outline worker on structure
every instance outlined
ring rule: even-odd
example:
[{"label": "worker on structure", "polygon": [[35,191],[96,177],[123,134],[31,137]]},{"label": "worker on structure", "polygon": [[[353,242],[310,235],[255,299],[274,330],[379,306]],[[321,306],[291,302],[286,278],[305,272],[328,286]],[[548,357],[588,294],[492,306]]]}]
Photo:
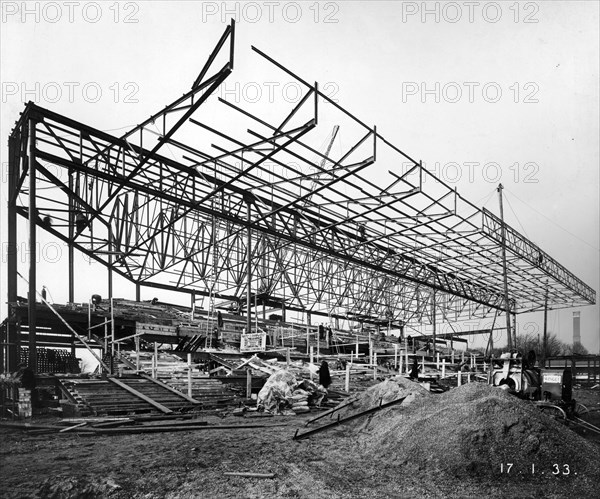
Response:
[{"label": "worker on structure", "polygon": [[413,363],[410,374],[410,379],[417,380],[418,380],[419,367],[417,358],[416,355],[413,359]]},{"label": "worker on structure", "polygon": [[87,217],[80,211],[78,209],[75,213],[75,219],[76,235],[79,235],[86,227],[88,223]]},{"label": "worker on structure", "polygon": [[333,339],[333,333],[332,329],[330,325],[328,325],[326,329],[326,333],[327,343],[329,345]]},{"label": "worker on structure", "polygon": [[322,361],[321,365],[317,372],[318,372],[319,376],[319,381],[320,385],[321,385],[327,389],[330,386],[332,382],[328,364],[326,361]]}]

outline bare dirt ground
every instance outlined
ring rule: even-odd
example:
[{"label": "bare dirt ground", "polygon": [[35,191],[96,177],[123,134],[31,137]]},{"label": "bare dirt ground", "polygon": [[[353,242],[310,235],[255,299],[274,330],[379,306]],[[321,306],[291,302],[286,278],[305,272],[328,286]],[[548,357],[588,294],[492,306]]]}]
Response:
[{"label": "bare dirt ground", "polygon": [[[201,414],[200,419],[211,424],[263,424],[263,428],[223,430],[210,429],[157,434],[84,436],[73,433],[34,435],[0,428],[0,497],[7,498],[287,498],[446,498],[504,497],[525,498],[598,497],[598,440],[590,442],[566,429],[551,425],[545,441],[556,457],[557,473],[550,462],[530,473],[528,469],[513,469],[508,473],[495,469],[457,469],[432,464],[429,459],[419,459],[415,446],[435,445],[439,441],[439,459],[461,460],[477,445],[498,445],[497,441],[485,441],[486,433],[480,431],[461,444],[458,459],[451,446],[453,435],[460,435],[460,427],[448,427],[439,435],[430,434],[437,429],[432,414],[445,414],[435,407],[410,405],[355,424],[342,425],[299,441],[292,440],[295,431],[316,414],[262,418],[218,417],[212,413]],[[600,413],[600,391],[580,390],[574,395],[592,410],[585,418],[597,425]],[[275,478],[250,478],[227,476],[225,472],[273,473]],[[518,416],[520,410],[530,411],[509,401],[499,416],[506,417],[505,412]],[[400,456],[405,442],[394,442],[394,435],[411,442],[409,455]],[[481,395],[464,390],[459,403],[471,403],[471,399]],[[485,405],[480,399],[469,414],[471,425],[478,424],[475,408]],[[536,462],[533,456],[515,456],[515,462]],[[469,463],[485,462],[488,458],[469,455]],[[411,439],[401,433],[411,427]],[[410,413],[420,415],[420,420],[410,419]],[[438,396],[421,398],[424,404]],[[523,440],[540,437],[524,434]],[[563,440],[554,439],[554,433],[559,434]],[[495,403],[501,407],[502,396]],[[490,427],[498,426],[490,419]]]}]

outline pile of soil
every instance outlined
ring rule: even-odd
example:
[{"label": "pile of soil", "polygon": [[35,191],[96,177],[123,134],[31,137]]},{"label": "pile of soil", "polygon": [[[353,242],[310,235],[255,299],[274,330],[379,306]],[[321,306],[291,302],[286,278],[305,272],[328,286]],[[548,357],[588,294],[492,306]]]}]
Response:
[{"label": "pile of soil", "polygon": [[334,413],[336,418],[339,414],[340,419],[362,411],[400,399],[404,397],[404,401],[396,406],[380,411],[374,416],[364,420],[360,424],[361,428],[368,427],[370,422],[374,418],[387,418],[389,413],[396,410],[400,406],[404,407],[408,406],[418,399],[432,397],[431,393],[418,383],[409,380],[401,376],[388,379],[369,388],[363,392],[357,395],[355,400],[351,405],[347,405]]},{"label": "pile of soil", "polygon": [[[451,390],[439,396],[419,396],[407,407],[401,403],[401,410],[374,413],[366,425],[356,426],[356,437],[361,443],[361,449],[373,457],[385,458],[388,464],[414,471],[429,471],[455,477],[467,476],[494,477],[510,474],[519,476],[524,479],[546,475],[584,475],[586,479],[600,481],[600,470],[588,459],[597,453],[597,448],[528,402],[519,399],[498,388],[479,383],[472,383]],[[373,393],[388,389],[388,381],[371,389]],[[373,398],[365,392],[365,399]]]}]

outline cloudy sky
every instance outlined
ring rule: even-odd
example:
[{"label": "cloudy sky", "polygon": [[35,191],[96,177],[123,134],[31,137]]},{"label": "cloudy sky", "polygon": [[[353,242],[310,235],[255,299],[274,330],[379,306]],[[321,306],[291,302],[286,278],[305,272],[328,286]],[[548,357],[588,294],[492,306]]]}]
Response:
[{"label": "cloudy sky", "polygon": [[[339,2],[1,2],[1,121],[2,201],[0,217],[2,241],[6,241],[6,137],[27,100],[119,136],[188,90],[231,17],[236,19],[236,69],[219,94],[257,105],[290,104],[290,77],[254,72],[257,57],[249,48],[255,45],[308,81],[318,81],[325,91],[366,123],[376,124],[380,133],[477,204],[498,213],[497,183],[505,185],[505,220],[596,290],[599,286],[599,183],[598,2]],[[592,352],[600,351],[599,305],[580,308],[582,343]],[[100,266],[79,261],[76,300],[85,301],[99,287]],[[65,272],[66,253],[59,264],[41,269],[38,283],[47,285],[55,302],[66,302],[67,289],[56,281]],[[572,341],[572,309],[549,313],[549,329],[565,342]],[[518,316],[519,327],[540,331],[541,313]],[[133,297],[133,286],[116,281],[115,296]],[[6,295],[4,243],[0,283],[3,303]]]}]

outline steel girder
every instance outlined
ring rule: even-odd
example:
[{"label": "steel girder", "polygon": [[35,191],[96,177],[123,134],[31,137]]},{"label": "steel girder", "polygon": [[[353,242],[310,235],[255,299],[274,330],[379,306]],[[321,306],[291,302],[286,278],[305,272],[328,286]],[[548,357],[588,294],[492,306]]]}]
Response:
[{"label": "steel girder", "polygon": [[[339,316],[359,316],[368,321],[395,320],[432,323],[434,310],[439,320],[452,321],[485,316],[492,310],[505,308],[502,284],[500,221],[487,211],[477,208],[366,124],[357,119],[319,90],[255,48],[256,53],[293,77],[306,90],[300,100],[283,113],[267,112],[269,120],[212,94],[233,71],[235,25],[228,26],[188,93],[119,138],[30,103],[11,134],[13,179],[10,202],[16,213],[28,218],[27,163],[28,119],[36,121],[35,163],[40,181],[53,188],[51,197],[37,192],[37,225],[135,283],[240,302],[248,294],[266,296],[290,309]],[[594,291],[513,229],[505,225],[512,312],[543,308],[546,288],[550,309],[596,302]],[[340,153],[324,156],[319,150],[325,116],[336,113],[352,144]],[[402,174],[393,170],[398,162],[408,160],[414,165]],[[384,187],[373,179],[386,176],[377,163],[391,166]],[[195,114],[199,108],[207,109],[201,121]],[[208,118],[230,113],[231,119]],[[249,248],[251,265],[246,265]]]}]

